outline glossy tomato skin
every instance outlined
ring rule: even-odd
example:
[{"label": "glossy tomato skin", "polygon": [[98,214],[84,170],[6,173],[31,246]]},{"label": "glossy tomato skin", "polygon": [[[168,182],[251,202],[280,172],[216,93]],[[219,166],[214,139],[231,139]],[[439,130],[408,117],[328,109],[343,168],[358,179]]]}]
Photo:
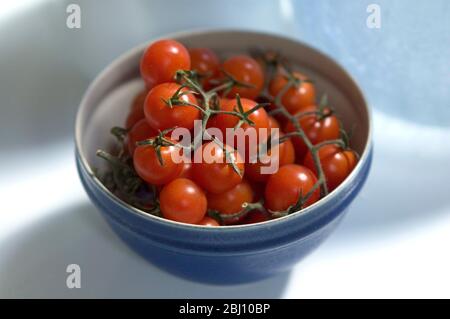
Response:
[{"label": "glossy tomato skin", "polygon": [[133,156],[135,150],[137,146],[136,143],[156,136],[158,133],[156,130],[152,129],[148,123],[145,118],[143,118],[134,125],[128,133],[127,137],[127,141],[128,149],[130,155]]},{"label": "glossy tomato skin", "polygon": [[189,52],[191,60],[191,69],[197,71],[201,78],[201,83],[206,90],[210,89],[213,85],[210,81],[219,77],[220,77],[220,61],[218,57],[214,52],[214,51],[208,48],[190,48]]},{"label": "glossy tomato skin", "polygon": [[184,163],[175,163],[173,153],[180,151],[176,146],[164,146],[160,148],[163,165],[159,162],[155,148],[151,146],[140,146],[135,149],[133,159],[134,166],[137,173],[142,179],[151,184],[156,185],[162,185],[166,184],[179,176],[182,172]]},{"label": "glossy tomato skin", "polygon": [[[316,115],[308,115],[300,118],[298,121],[300,125],[313,145],[314,145],[327,140],[338,139],[340,135],[340,126],[339,121],[336,116],[330,115],[321,120]],[[306,146],[301,138],[295,137],[292,139],[296,152],[296,156],[298,161],[302,162],[308,150]],[[296,127],[289,121],[285,129],[286,132],[294,132]],[[302,112],[316,111],[319,109],[315,106],[311,106],[304,109]],[[325,110],[326,112],[330,110]]]},{"label": "glossy tomato skin", "polygon": [[[194,126],[194,120],[200,119],[200,111],[192,106],[182,105],[170,107],[164,100],[169,100],[177,91],[180,87],[179,83],[169,82],[157,85],[149,92],[145,100],[144,111],[146,119],[152,128],[156,130],[163,130],[176,127],[183,127],[191,130]],[[194,95],[189,93],[181,95],[179,99],[187,103],[197,104],[197,100]],[[181,91],[186,91],[186,88]]]},{"label": "glossy tomato skin", "polygon": [[127,117],[125,125],[125,128],[129,129],[133,127],[136,123],[145,117],[144,110],[144,103],[148,92],[147,90],[143,90],[136,96],[131,105],[130,112]]},{"label": "glossy tomato skin", "polygon": [[255,99],[260,94],[264,84],[264,74],[262,69],[258,62],[246,55],[238,55],[229,58],[223,62],[222,68],[226,73],[230,75],[238,81],[244,83],[251,85],[253,87],[233,87],[226,97],[234,98],[238,94],[242,97],[250,99]]},{"label": "glossy tomato skin", "polygon": [[221,225],[213,218],[206,216],[197,224],[199,225],[211,227],[216,227]]},{"label": "glossy tomato skin", "polygon": [[175,221],[192,224],[197,224],[204,219],[207,209],[207,200],[203,190],[192,181],[188,179],[181,178],[177,178],[163,187],[159,197],[160,203],[160,207],[163,217]]},{"label": "glossy tomato skin", "polygon": [[176,41],[168,39],[164,39],[152,43],[145,51],[141,59],[140,67],[141,76],[146,83],[148,90],[161,83],[173,81],[177,70],[189,70],[191,66],[190,58],[188,50],[180,43]]},{"label": "glossy tomato skin", "polygon": [[[245,203],[250,203],[254,201],[254,196],[252,188],[247,181],[244,180],[231,189],[222,193],[218,194],[208,193],[207,196],[208,204],[208,208],[217,211],[221,214],[228,215],[239,213],[243,209],[242,206]],[[240,218],[236,218],[223,221],[228,224],[236,223]]]},{"label": "glossy tomato skin", "polygon": [[[315,104],[316,96],[314,84],[307,82],[301,82],[300,85],[291,87],[287,91],[283,96],[281,101],[284,107],[292,114],[296,113],[303,110],[304,108]],[[269,89],[270,94],[275,98],[283,88],[288,82],[288,80],[286,76],[279,71],[270,84]],[[298,72],[294,72],[295,77],[301,80],[305,80],[308,78],[306,76]]]},{"label": "glossy tomato skin", "polygon": [[280,167],[286,165],[295,163],[295,149],[293,143],[291,139],[289,139],[284,142],[281,144],[285,146],[284,147],[283,151],[280,157]]},{"label": "glossy tomato skin", "polygon": [[[255,124],[251,125],[245,123],[241,125],[242,130],[245,135],[245,158],[248,162],[250,154],[256,154],[258,144],[260,143],[260,130],[266,130],[266,135],[270,134],[269,125],[270,127],[269,117],[267,113],[262,107],[250,113],[249,119]],[[234,128],[239,121],[239,117],[228,114],[218,114],[214,119],[216,127],[220,129],[228,144],[230,144],[229,140],[234,140],[234,148],[239,148],[238,142],[239,138],[233,134],[227,136],[227,129]],[[233,111],[236,107],[237,104],[236,99],[220,99],[220,109],[223,111]],[[254,101],[242,97],[241,102],[244,111],[249,111],[258,104]],[[247,134],[250,130],[255,130],[256,136],[256,142],[251,140]],[[242,155],[244,149],[239,149]]]},{"label": "glossy tomato skin", "polygon": [[246,163],[245,169],[246,173],[246,177],[255,182],[266,182],[269,178],[271,174],[262,174],[261,167],[274,167],[275,170],[274,174],[281,167],[285,165],[292,164],[295,162],[295,153],[293,145],[290,139],[288,139],[280,144],[274,145],[271,149],[267,151],[267,155],[269,158],[264,157],[264,162],[259,159],[255,162]]},{"label": "glossy tomato skin", "polygon": [[193,172],[192,163],[188,162],[186,162],[183,164],[183,168],[179,176],[180,178],[193,179]]},{"label": "glossy tomato skin", "polygon": [[277,119],[276,119],[272,116],[269,115],[268,117],[269,123],[269,129],[280,129],[281,127]]},{"label": "glossy tomato skin", "polygon": [[[325,145],[319,149],[318,153],[324,175],[326,176],[328,190],[331,191],[340,185],[343,181],[352,171],[356,165],[357,159],[355,152],[351,150],[344,150],[338,146],[330,144],[331,145]],[[304,165],[317,174],[312,155],[309,151],[304,160]]]},{"label": "glossy tomato skin", "polygon": [[[296,204],[299,198],[300,194],[306,195],[313,187],[318,180],[312,171],[306,167],[294,164],[290,164],[280,168],[278,172],[270,176],[265,189],[265,204],[267,208],[272,211],[283,211]],[[320,191],[318,187],[305,204],[304,207],[308,206],[320,199]]]},{"label": "glossy tomato skin", "polygon": [[193,170],[194,180],[205,190],[210,193],[219,194],[224,192],[232,188],[241,182],[244,171],[244,164],[242,158],[237,151],[226,145],[226,150],[232,154],[233,154],[233,160],[241,173],[241,177],[237,172],[235,172],[230,164],[226,162],[225,153],[221,147],[215,142],[212,141],[202,145],[199,149],[196,150],[194,157]]}]

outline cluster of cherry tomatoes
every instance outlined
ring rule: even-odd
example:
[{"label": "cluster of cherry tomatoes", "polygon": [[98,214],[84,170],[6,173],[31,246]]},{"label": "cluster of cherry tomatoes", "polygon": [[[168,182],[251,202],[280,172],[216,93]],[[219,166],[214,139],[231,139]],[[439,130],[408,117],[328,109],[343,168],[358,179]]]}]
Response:
[{"label": "cluster of cherry tomatoes", "polygon": [[[126,144],[132,168],[140,179],[155,190],[157,207],[163,218],[186,223],[213,226],[261,222],[288,213],[304,196],[301,209],[319,200],[322,196],[317,164],[312,151],[297,132],[299,126],[313,146],[323,144],[317,151],[327,191],[332,191],[348,176],[357,163],[357,155],[347,144],[322,142],[341,139],[342,129],[340,122],[330,108],[317,105],[315,86],[304,74],[291,72],[263,58],[255,58],[248,55],[235,55],[221,61],[215,52],[207,48],[187,48],[177,41],[167,39],[151,43],[142,57],[140,67],[141,75],[147,88],[135,98],[126,121]],[[177,146],[171,143],[166,130],[176,127],[193,128],[194,121],[203,119],[206,113],[205,94],[209,97],[215,96],[217,110],[208,113],[207,127],[215,127],[224,132],[228,128],[234,128],[241,119],[233,113],[239,103],[243,112],[249,112],[247,121],[241,124],[242,129],[263,129],[280,128],[283,138],[276,152],[269,152],[270,160],[278,162],[279,170],[271,175],[261,173],[261,167],[269,164],[258,161],[252,162],[230,146],[212,140],[204,142],[195,152],[201,152],[207,146],[213,150],[213,161],[177,163],[172,154],[178,151]],[[178,79],[179,70],[187,71],[191,78],[191,83],[196,83],[202,92]],[[232,156],[233,166],[223,160],[226,155]],[[264,107],[257,107],[261,101],[271,102]],[[160,142],[144,144],[137,142],[153,140]],[[288,115],[275,111],[282,107]],[[275,71],[269,79],[269,66]],[[281,106],[275,102],[280,93]],[[176,96],[176,106],[169,103]]]}]

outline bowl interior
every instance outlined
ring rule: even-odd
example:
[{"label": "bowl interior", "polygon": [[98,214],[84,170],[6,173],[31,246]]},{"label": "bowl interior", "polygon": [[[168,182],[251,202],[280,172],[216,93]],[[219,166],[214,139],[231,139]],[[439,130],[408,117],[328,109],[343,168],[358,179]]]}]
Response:
[{"label": "bowl interior", "polygon": [[[255,48],[276,50],[291,61],[295,68],[308,75],[315,82],[319,99],[326,92],[330,103],[335,109],[345,128],[348,132],[352,131],[351,146],[361,155],[366,152],[369,139],[370,123],[368,111],[363,95],[349,75],[333,61],[319,52],[297,41],[278,36],[260,33],[235,31],[213,31],[209,32],[186,33],[172,36],[188,47],[208,47],[214,50],[222,57],[237,53],[245,53]],[[142,45],[121,56],[99,75],[89,88],[80,106],[76,124],[76,139],[78,151],[84,160],[88,172],[92,173],[96,169],[102,169],[104,165],[103,161],[95,156],[95,151],[100,148],[108,150],[116,142],[109,132],[112,126],[123,126],[132,101],[136,94],[145,87],[139,76],[139,61],[146,45]]]}]

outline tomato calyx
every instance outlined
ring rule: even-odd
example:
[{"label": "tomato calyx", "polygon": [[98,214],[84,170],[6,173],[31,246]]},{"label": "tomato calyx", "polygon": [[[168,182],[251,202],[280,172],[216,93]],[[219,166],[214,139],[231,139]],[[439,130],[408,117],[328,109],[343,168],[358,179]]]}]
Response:
[{"label": "tomato calyx", "polygon": [[236,94],[236,105],[232,111],[214,110],[210,112],[213,114],[227,114],[235,116],[239,118],[239,122],[235,125],[234,129],[240,128],[243,124],[247,124],[254,127],[255,123],[249,117],[256,111],[261,108],[263,108],[268,105],[270,104],[268,103],[259,103],[257,104],[249,110],[245,111],[242,104],[241,99],[239,94]]},{"label": "tomato calyx", "polygon": [[136,142],[137,147],[138,146],[150,146],[154,148],[157,155],[158,160],[161,166],[165,165],[164,164],[164,161],[161,154],[161,147],[173,146],[180,147],[182,147],[180,145],[166,138],[165,136],[169,133],[175,129],[176,128],[170,128],[159,132],[157,136],[152,138],[141,141]]},{"label": "tomato calyx", "polygon": [[178,70],[175,76],[176,82],[189,88],[203,96],[205,95],[205,93],[198,80],[198,75],[196,71],[192,70]]},{"label": "tomato calyx", "polygon": [[166,99],[162,98],[162,101],[167,104],[168,107],[172,109],[173,107],[178,106],[191,106],[196,108],[203,112],[203,109],[197,105],[192,103],[190,103],[180,98],[182,97],[182,96],[190,94],[198,94],[197,92],[190,90],[186,90],[184,89],[188,86],[184,85],[181,85],[174,93],[169,99]]},{"label": "tomato calyx", "polygon": [[223,69],[220,71],[225,75],[226,81],[220,86],[213,89],[216,92],[224,90],[223,91],[223,96],[227,96],[234,87],[249,88],[254,88],[256,87],[252,84],[242,82],[238,80],[229,73]]}]

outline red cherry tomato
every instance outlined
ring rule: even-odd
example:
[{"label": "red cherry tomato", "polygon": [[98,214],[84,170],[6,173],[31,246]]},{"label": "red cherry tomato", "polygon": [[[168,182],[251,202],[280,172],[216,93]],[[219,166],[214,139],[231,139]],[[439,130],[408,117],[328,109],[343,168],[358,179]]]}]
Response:
[{"label": "red cherry tomato", "polygon": [[[341,184],[344,179],[350,174],[356,165],[357,161],[357,158],[354,151],[350,150],[344,150],[338,146],[329,144],[323,146],[319,149],[318,153],[322,168],[327,181],[328,190],[331,191]],[[312,155],[309,151],[304,160],[304,165],[317,174]]]},{"label": "red cherry tomato", "polygon": [[[259,108],[250,114],[249,119],[255,124],[251,125],[245,123],[241,125],[242,131],[245,135],[245,157],[248,162],[249,155],[255,154],[256,156],[257,146],[260,142],[260,130],[266,130],[266,134],[270,135],[269,126],[269,117],[263,108]],[[215,126],[220,129],[227,142],[231,140],[235,134],[227,135],[227,128],[234,128],[239,121],[238,116],[227,114],[218,114],[215,118]],[[232,111],[237,108],[237,103],[236,99],[220,99],[220,109],[223,111]],[[242,97],[241,102],[244,111],[249,111],[258,104],[256,102]],[[251,141],[248,134],[250,130],[255,130],[256,141]],[[239,137],[236,135],[234,139],[234,146],[235,148],[239,147],[238,143]],[[243,150],[239,149],[242,153]]]},{"label": "red cherry tomato", "polygon": [[[330,115],[320,120],[317,115],[306,115],[298,120],[300,125],[313,145],[314,145],[327,140],[337,139],[340,135],[340,126],[339,121],[334,115]],[[306,146],[298,136],[292,139],[295,147],[297,160],[302,161],[308,150]],[[285,129],[286,132],[294,132],[296,127],[289,121]],[[304,112],[316,111],[319,109],[315,106],[310,106],[301,111]],[[330,112],[326,108],[324,112]]]},{"label": "red cherry tomato", "polygon": [[193,172],[192,163],[188,162],[186,162],[183,164],[183,168],[179,176],[179,178],[193,179]]},{"label": "red cherry tomato", "polygon": [[267,212],[258,210],[252,210],[254,211],[250,211],[239,223],[240,224],[251,224],[263,222],[269,220],[270,218],[269,214]]},{"label": "red cherry tomato", "polygon": [[152,138],[158,134],[157,130],[152,129],[146,120],[147,119],[142,119],[136,123],[131,129],[128,133],[127,140],[129,153],[132,157],[137,146],[136,145],[137,142]]},{"label": "red cherry tomato", "polygon": [[[313,84],[308,82],[301,82],[297,87],[295,86],[289,88],[282,98],[282,104],[292,115],[315,103],[315,88]],[[269,90],[270,94],[275,98],[283,88],[288,82],[288,80],[286,76],[279,72],[270,83]],[[295,77],[301,80],[305,80],[308,78],[306,76],[298,72],[294,72]]]},{"label": "red cherry tomato", "polygon": [[140,69],[141,75],[147,86],[150,89],[161,83],[173,81],[177,70],[189,70],[191,66],[190,58],[188,50],[180,43],[174,40],[164,39],[165,40],[160,40],[153,43],[148,47],[141,58]]},{"label": "red cherry tomato", "polygon": [[264,157],[259,159],[254,163],[246,163],[245,168],[246,176],[253,181],[258,182],[266,182],[269,178],[271,174],[262,174],[262,167],[272,167],[276,170],[272,174],[276,172],[281,167],[285,165],[292,164],[295,162],[295,155],[294,148],[290,139],[289,139],[279,144],[275,145],[267,151],[268,158]]},{"label": "red cherry tomato", "polygon": [[201,81],[202,85],[208,90],[212,85],[210,81],[220,76],[220,61],[216,54],[211,49],[207,48],[190,48],[189,52],[191,60],[191,68],[199,73],[198,74],[202,77]]},{"label": "red cherry tomato", "polygon": [[239,55],[226,59],[221,67],[226,73],[230,75],[239,82],[248,84],[253,87],[244,87],[234,86],[228,94],[227,97],[234,98],[238,94],[242,97],[250,99],[255,99],[260,93],[264,84],[264,74],[258,62],[246,55]]},{"label": "red cherry tomato", "polygon": [[175,146],[162,146],[160,149],[163,165],[161,165],[158,159],[156,151],[154,147],[147,145],[136,147],[133,158],[134,166],[137,173],[142,179],[151,184],[156,185],[161,185],[166,184],[179,176],[183,168],[184,163],[175,163],[174,159],[176,158],[175,152],[181,151]]},{"label": "red cherry tomato", "polygon": [[[146,118],[151,127],[157,130],[163,130],[175,127],[183,127],[191,130],[194,126],[194,120],[200,119],[200,111],[196,108],[192,106],[183,105],[174,106],[170,107],[164,100],[168,101],[177,91],[181,85],[171,82],[169,83],[163,83],[156,86],[149,92],[145,101],[144,110]],[[186,103],[197,104],[197,99],[191,93],[182,95],[178,98]],[[184,92],[188,89],[182,89],[181,93]]]},{"label": "red cherry tomato", "polygon": [[225,153],[221,147],[213,141],[211,141],[201,146],[194,155],[193,171],[194,179],[202,188],[211,193],[220,194],[232,188],[241,182],[244,171],[244,163],[239,153],[227,145],[225,149],[232,155],[232,159],[241,173],[241,176],[233,170],[232,166],[227,161]]},{"label": "red cherry tomato", "polygon": [[212,116],[210,116],[207,123],[206,122],[206,126],[207,130],[209,128],[217,128],[216,120],[216,116],[214,115]]},{"label": "red cherry tomato", "polygon": [[192,181],[188,179],[178,178],[163,187],[159,197],[160,203],[160,207],[163,217],[172,220],[185,223],[196,224],[203,220],[207,210],[207,200],[203,190]]},{"label": "red cherry tomato", "polygon": [[276,128],[280,129],[280,125],[277,119],[276,119],[272,116],[268,116],[269,122],[269,129],[276,129]]},{"label": "red cherry tomato", "polygon": [[280,167],[285,166],[283,165],[293,164],[295,161],[295,149],[291,139],[289,139],[282,143],[284,146],[283,152],[281,153],[280,160]]},{"label": "red cherry tomato", "polygon": [[145,117],[144,112],[144,102],[148,92],[147,90],[144,90],[138,94],[133,101],[131,105],[130,112],[126,120],[126,122],[125,127],[128,129],[132,128],[136,123]]},{"label": "red cherry tomato", "polygon": [[214,219],[210,217],[206,216],[197,224],[204,226],[214,227],[219,226],[221,225]]},{"label": "red cherry tomato", "polygon": [[[207,196],[208,204],[208,208],[217,211],[221,214],[230,215],[238,213],[243,209],[242,205],[245,203],[250,203],[254,201],[254,196],[252,188],[248,182],[244,180],[243,181],[227,191],[223,193],[217,194],[208,193]],[[229,219],[225,219],[223,223],[229,224],[237,222],[241,218],[237,218]]]},{"label": "red cherry tomato", "polygon": [[130,110],[138,109],[142,109],[142,113],[145,100],[146,97],[149,91],[146,89],[145,89],[136,95],[130,107]]},{"label": "red cherry tomato", "polygon": [[[265,191],[265,204],[268,209],[272,211],[283,211],[296,204],[300,195],[306,196],[318,180],[311,170],[303,166],[292,164],[280,167],[278,172],[270,176],[267,183]],[[320,191],[318,187],[303,206],[306,207],[320,199]]]}]

